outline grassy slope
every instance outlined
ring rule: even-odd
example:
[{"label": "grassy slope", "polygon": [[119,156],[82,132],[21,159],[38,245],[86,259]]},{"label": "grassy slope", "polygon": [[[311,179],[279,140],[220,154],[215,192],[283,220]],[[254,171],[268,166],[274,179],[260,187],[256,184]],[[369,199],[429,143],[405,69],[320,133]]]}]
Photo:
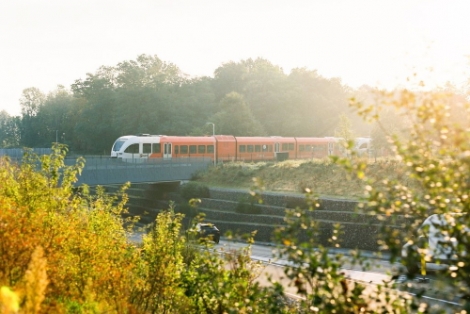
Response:
[{"label": "grassy slope", "polygon": [[[195,176],[194,180],[211,186],[237,188],[252,188],[255,184],[253,179],[258,178],[265,190],[295,193],[302,193],[305,188],[310,188],[315,193],[323,196],[347,198],[360,198],[364,193],[365,182],[354,178],[343,169],[327,160],[307,160],[295,161],[291,160],[277,163],[271,162],[249,163],[228,163],[211,168],[206,171]],[[365,174],[372,184],[378,184],[385,179],[391,180],[395,179],[401,181],[405,170],[389,160],[380,160],[376,161],[370,160]]]}]

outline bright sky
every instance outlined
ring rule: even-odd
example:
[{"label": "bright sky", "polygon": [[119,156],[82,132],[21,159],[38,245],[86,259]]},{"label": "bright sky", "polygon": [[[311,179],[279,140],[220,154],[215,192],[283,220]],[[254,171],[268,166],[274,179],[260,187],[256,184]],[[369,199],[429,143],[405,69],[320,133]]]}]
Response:
[{"label": "bright sky", "polygon": [[213,75],[214,70],[225,62],[262,57],[283,68],[287,75],[294,67],[305,67],[325,77],[340,77],[345,84],[355,87],[365,84],[392,87],[402,83],[415,72],[430,84],[450,82],[460,85],[468,81],[470,46],[470,0],[438,1],[386,0],[196,0],[16,0],[0,2],[0,110],[5,110],[12,115],[20,114],[19,100],[24,88],[36,87],[46,94],[60,84],[69,87],[75,80],[85,78],[87,73],[94,73],[101,65],[114,66],[123,60],[135,60],[139,54],[156,55],[164,61],[173,63],[190,76]]}]

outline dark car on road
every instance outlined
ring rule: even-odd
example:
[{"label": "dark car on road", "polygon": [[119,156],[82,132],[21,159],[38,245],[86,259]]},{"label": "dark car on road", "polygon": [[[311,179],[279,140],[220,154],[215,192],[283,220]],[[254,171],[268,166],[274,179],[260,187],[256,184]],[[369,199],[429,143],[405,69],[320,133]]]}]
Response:
[{"label": "dark car on road", "polygon": [[213,241],[218,244],[220,240],[220,231],[214,224],[210,223],[198,223],[195,227],[197,234],[198,238],[207,238]]}]

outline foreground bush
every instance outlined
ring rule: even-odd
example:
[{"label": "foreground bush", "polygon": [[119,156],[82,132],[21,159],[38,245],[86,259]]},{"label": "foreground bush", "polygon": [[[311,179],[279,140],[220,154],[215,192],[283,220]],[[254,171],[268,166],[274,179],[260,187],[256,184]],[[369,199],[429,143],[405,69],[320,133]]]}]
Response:
[{"label": "foreground bush", "polygon": [[[191,250],[181,232],[181,222],[183,215],[174,213],[172,209],[161,212],[141,244],[130,243],[128,237],[131,232],[132,220],[124,221],[122,217],[127,199],[125,192],[126,184],[116,197],[107,196],[100,187],[96,195],[90,195],[86,186],[82,187],[79,194],[74,194],[74,184],[85,162],[80,158],[75,166],[64,166],[65,146],[54,146],[52,155],[40,157],[27,153],[21,165],[11,164],[8,159],[1,159],[0,176],[2,182],[0,189],[0,313],[201,313],[256,312],[263,313],[271,309],[281,313],[289,309],[282,303],[272,303],[264,297],[274,294],[274,290],[260,287],[255,281],[258,264],[251,261],[248,249],[222,256],[207,251]],[[192,257],[187,256],[190,250]]]},{"label": "foreground bush", "polygon": [[190,182],[184,184],[180,186],[180,193],[183,198],[187,201],[191,199],[200,198],[206,198],[210,197],[210,195],[209,188],[205,185],[194,181],[190,181]]},{"label": "foreground bush", "polygon": [[83,164],[83,160],[79,159],[76,166],[65,167],[63,161],[65,154],[64,147],[56,146],[52,155],[39,157],[30,154],[26,155],[21,165],[10,164],[8,160],[3,159],[0,169],[2,184],[0,191],[0,265],[0,285],[11,287],[20,296],[20,303],[28,308],[30,303],[34,303],[34,308],[42,308],[41,312],[67,312],[80,311],[103,312],[111,310],[123,312],[130,307],[127,301],[129,292],[135,279],[134,270],[139,251],[130,249],[121,216],[124,210],[124,202],[113,205],[114,200],[102,194],[94,198],[88,195],[80,196],[72,194],[74,184]]},{"label": "foreground bush", "polygon": [[[401,226],[399,230],[388,224],[382,224],[379,240],[381,247],[391,253],[390,261],[400,261],[409,271],[406,276],[413,278],[417,275],[427,275],[426,263],[432,262],[429,256],[430,247],[427,241],[421,245],[423,233],[428,231],[420,228],[423,221],[432,214],[440,214],[449,223],[436,226],[443,240],[442,247],[447,257],[453,260],[445,271],[435,274],[442,285],[453,288],[440,290],[440,297],[448,298],[461,297],[464,312],[470,312],[470,245],[470,199],[469,195],[470,181],[470,121],[468,101],[448,92],[441,91],[437,92],[415,93],[404,91],[397,95],[382,93],[378,96],[387,101],[404,123],[401,130],[391,130],[377,114],[375,106],[366,107],[361,104],[355,104],[364,117],[375,122],[380,132],[404,169],[402,180],[383,180],[380,185],[364,176],[366,165],[362,162],[344,160],[340,162],[359,176],[366,184],[365,195],[366,200],[362,205],[362,211],[381,217],[387,217]],[[401,249],[406,242],[409,246],[407,258],[401,258]],[[452,246],[452,242],[459,244]]]},{"label": "foreground bush", "polygon": [[[83,165],[82,159],[73,167],[66,167],[63,162],[66,151],[64,147],[56,146],[50,156],[39,157],[28,154],[20,166],[3,159],[0,169],[2,184],[0,191],[0,284],[1,288],[0,309],[3,313],[295,313],[303,312],[340,313],[376,312],[377,306],[406,310],[409,304],[389,297],[371,307],[360,283],[350,290],[343,289],[345,278],[340,269],[342,259],[330,259],[326,249],[316,250],[315,236],[311,241],[303,242],[305,238],[298,231],[315,229],[314,223],[309,222],[302,210],[286,217],[288,226],[279,233],[279,242],[283,244],[281,254],[288,257],[292,264],[286,270],[287,277],[305,299],[299,303],[288,302],[282,285],[273,281],[270,286],[260,286],[258,279],[264,266],[250,259],[250,246],[238,251],[226,252],[222,255],[214,254],[207,245],[197,250],[181,233],[183,215],[174,213],[173,209],[162,211],[140,244],[129,242],[128,238],[133,221],[123,221],[126,200],[125,185],[116,197],[107,196],[100,187],[96,196],[88,194],[86,186],[80,189],[80,194],[74,194],[73,184]],[[312,202],[309,210],[314,210],[318,203]]]}]

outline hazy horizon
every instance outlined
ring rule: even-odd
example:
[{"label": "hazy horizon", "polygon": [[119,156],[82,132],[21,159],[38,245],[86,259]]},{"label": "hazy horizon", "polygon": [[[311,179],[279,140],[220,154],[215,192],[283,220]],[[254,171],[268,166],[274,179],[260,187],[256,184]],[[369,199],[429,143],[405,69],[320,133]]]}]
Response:
[{"label": "hazy horizon", "polygon": [[101,66],[114,66],[125,60],[134,60],[141,54],[156,55],[163,61],[173,63],[190,76],[212,76],[215,69],[227,62],[261,57],[283,68],[286,73],[297,67],[305,67],[327,78],[340,78],[344,84],[353,87],[366,85],[390,88],[405,83],[415,73],[430,85],[450,83],[459,86],[468,83],[468,56],[470,52],[470,28],[466,21],[470,6],[466,1],[322,1],[300,0],[295,2],[279,1],[220,1],[210,0],[190,1],[144,0],[129,2],[120,0],[84,1],[70,0],[65,2],[57,0],[43,2],[31,0],[0,3],[0,71],[1,75],[0,108],[12,115],[20,114],[19,98],[25,88],[36,87],[46,94],[60,84],[69,87],[76,79],[84,79],[87,73],[93,73]]}]

